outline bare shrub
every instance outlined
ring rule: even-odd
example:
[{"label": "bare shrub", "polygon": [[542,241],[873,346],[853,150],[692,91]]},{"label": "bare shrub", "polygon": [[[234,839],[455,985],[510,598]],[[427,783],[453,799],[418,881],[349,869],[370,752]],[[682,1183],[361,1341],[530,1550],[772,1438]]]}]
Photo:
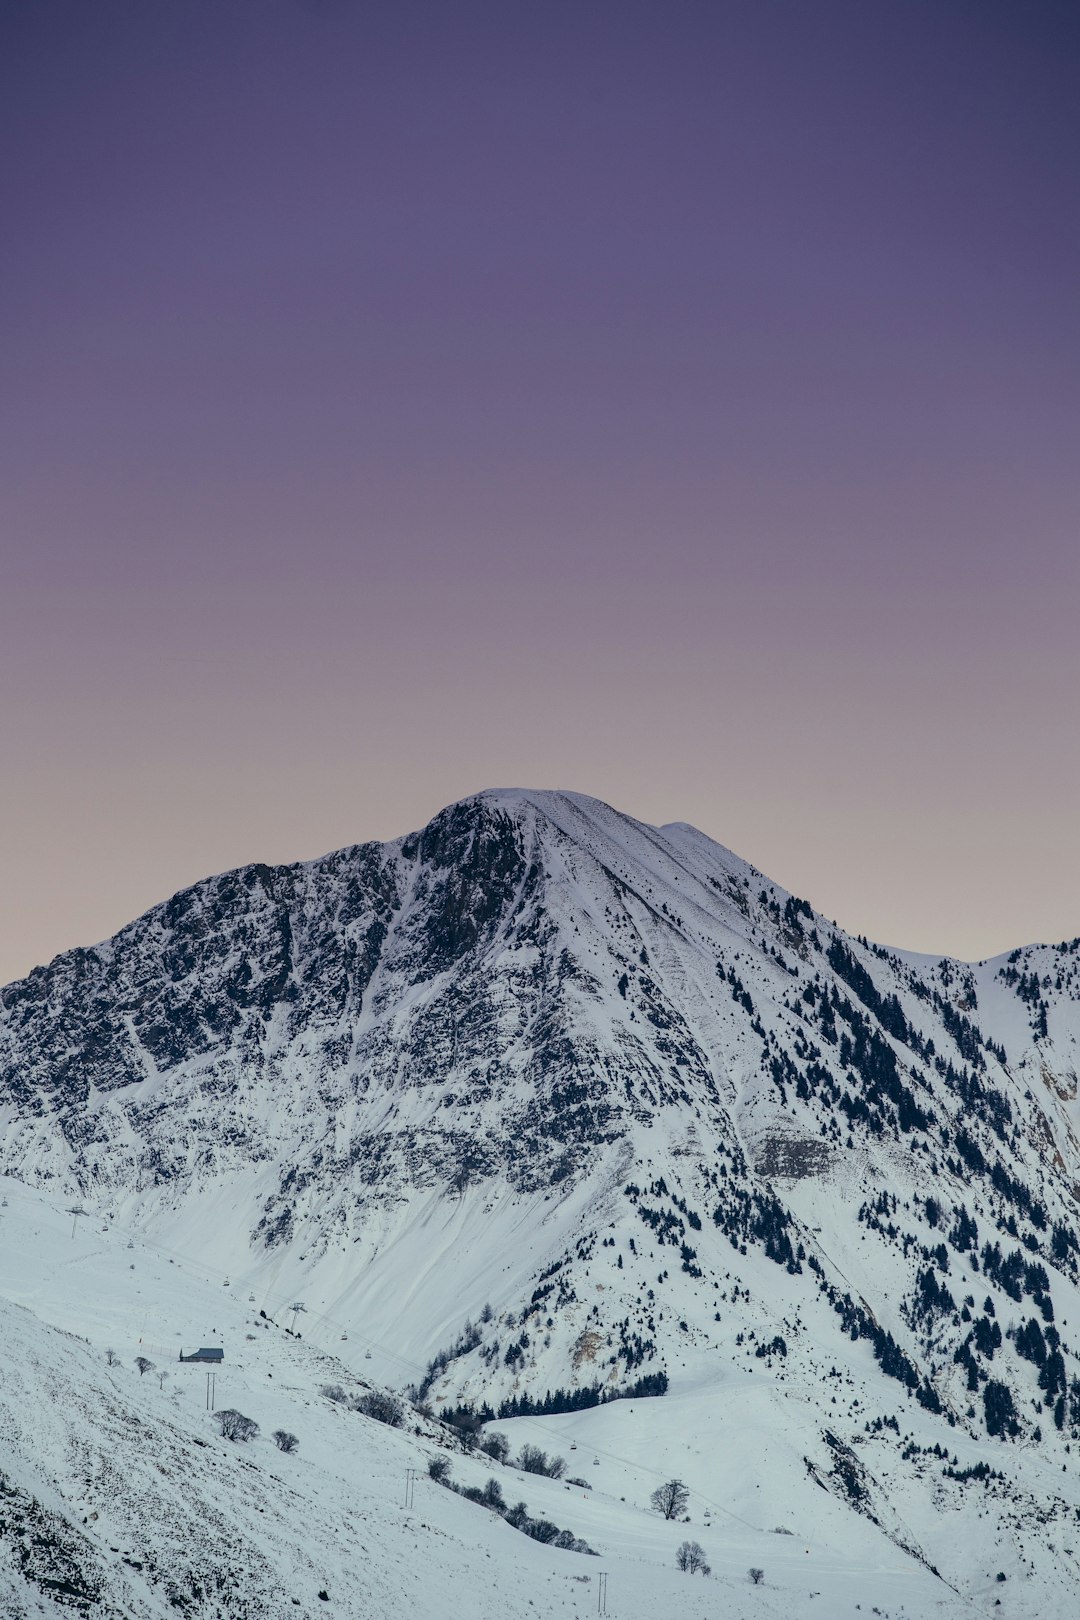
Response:
[{"label": "bare shrub", "polygon": [[450,1476],[450,1462],[448,1458],[442,1455],[431,1457],[428,1462],[428,1474],[431,1479],[440,1484],[447,1484]]},{"label": "bare shrub", "polygon": [[544,1544],[550,1544],[554,1542],[560,1533],[558,1527],[550,1521],[545,1519],[529,1519],[527,1523],[522,1527],[527,1535],[533,1539]]},{"label": "bare shrub", "polygon": [[404,1407],[402,1401],[390,1392],[373,1390],[360,1395],[351,1394],[339,1384],[323,1384],[318,1391],[322,1397],[390,1426],[399,1427],[404,1424]]},{"label": "bare shrub", "polygon": [[556,1479],[561,1478],[565,1470],[565,1459],[558,1457],[549,1457],[542,1449],[530,1444],[525,1444],[518,1455],[516,1466],[525,1472],[542,1475]]},{"label": "bare shrub", "polygon": [[134,1364],[137,1368],[142,1377],[149,1371],[153,1370],[154,1364],[147,1358],[141,1355],[134,1358]]},{"label": "bare shrub", "polygon": [[274,1431],[272,1437],[278,1449],[284,1453],[294,1453],[298,1447],[298,1437],[290,1432],[279,1429]]},{"label": "bare shrub", "polygon": [[388,1392],[372,1390],[356,1403],[356,1409],[364,1415],[374,1420],[392,1427],[402,1427],[404,1420],[404,1409],[402,1401]]},{"label": "bare shrub", "polygon": [[506,1436],[500,1433],[492,1433],[482,1437],[479,1443],[479,1449],[483,1454],[500,1463],[506,1463],[510,1450],[509,1441]]},{"label": "bare shrub", "polygon": [[752,1584],[757,1585],[761,1584],[764,1579],[764,1570],[760,1568],[750,1568],[748,1572],[748,1576]]},{"label": "bare shrub", "polygon": [[249,1442],[259,1433],[259,1425],[253,1420],[234,1409],[221,1409],[214,1414],[214,1420],[218,1425],[222,1437],[234,1442]]},{"label": "bare shrub", "polygon": [[692,1574],[698,1572],[707,1575],[710,1571],[709,1566],[706,1561],[704,1550],[697,1541],[684,1541],[677,1550],[676,1555],[677,1567],[681,1570]]}]

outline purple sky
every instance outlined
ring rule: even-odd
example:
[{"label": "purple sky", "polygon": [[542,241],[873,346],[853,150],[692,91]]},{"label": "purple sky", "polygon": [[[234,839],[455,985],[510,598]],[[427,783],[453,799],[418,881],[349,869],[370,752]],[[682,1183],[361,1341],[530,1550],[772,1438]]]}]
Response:
[{"label": "purple sky", "polygon": [[411,5],[333,0],[6,0],[0,8],[0,399],[0,884],[0,981],[69,946],[98,939],[183,883],[247,859],[287,860],[418,826],[443,803],[482,786],[524,783],[590,791],[648,820],[689,819],[852,928],[888,942],[970,956],[1079,933],[1080,465],[1080,16],[1074,0],[682,0]]}]

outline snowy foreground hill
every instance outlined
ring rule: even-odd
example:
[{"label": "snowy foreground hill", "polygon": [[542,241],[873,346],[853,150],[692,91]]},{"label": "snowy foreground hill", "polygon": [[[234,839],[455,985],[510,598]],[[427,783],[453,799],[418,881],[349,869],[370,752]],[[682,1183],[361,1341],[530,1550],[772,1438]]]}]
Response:
[{"label": "snowy foreground hill", "polygon": [[[363,1392],[363,1378],[347,1362],[263,1317],[244,1291],[203,1278],[197,1266],[89,1218],[77,1222],[19,1183],[3,1181],[0,1327],[6,1361],[0,1385],[0,1612],[5,1616],[237,1616],[444,1617],[448,1620],[527,1620],[596,1614],[599,1574],[607,1574],[609,1614],[641,1620],[746,1615],[762,1620],[869,1612],[950,1617],[978,1613],[861,1519],[849,1527],[832,1498],[817,1492],[790,1536],[759,1527],[696,1489],[687,1508],[692,1523],[666,1522],[647,1508],[669,1458],[694,1458],[684,1473],[707,1477],[708,1415],[702,1421],[693,1398],[673,1400],[664,1425],[643,1421],[666,1402],[631,1403],[536,1423],[518,1419],[493,1426],[518,1450],[531,1440],[567,1456],[571,1478],[589,1474],[588,1487],[528,1474],[463,1450],[451,1430],[411,1413],[400,1430],[373,1421],[318,1393],[327,1386]],[[586,1540],[597,1557],[543,1545],[428,1477],[428,1462],[447,1458],[455,1484],[480,1490],[495,1477],[505,1498]],[[216,1403],[254,1419],[262,1432],[242,1446],[222,1439],[206,1403],[206,1369],[177,1363],[171,1343],[207,1335],[223,1340],[229,1358],[216,1375]],[[713,1571],[708,1580],[677,1573],[674,1550],[690,1536],[705,1546]],[[763,1488],[781,1503],[792,1448],[772,1442],[773,1463],[756,1467]],[[298,1436],[295,1453],[279,1453],[270,1436],[279,1428]],[[133,1360],[141,1354],[154,1365],[141,1377]],[[748,1582],[752,1565],[765,1570],[760,1587]],[[406,1506],[409,1469],[416,1471],[411,1504]]]},{"label": "snowy foreground hill", "polygon": [[[13,1614],[113,1614],[568,1615],[596,1613],[600,1572],[616,1615],[1073,1615],[1080,1603],[1080,1301],[1078,1285],[1080,942],[1026,948],[976,966],[897,953],[854,939],[689,826],[647,827],[577,794],[489,791],[447,809],[419,834],[286,868],[248,867],[185,890],[94,950],[72,951],[0,993],[0,1291],[6,1352],[0,1390],[0,1566]],[[539,1544],[504,1518],[427,1479],[432,1456],[449,1456],[455,1483],[521,1501],[599,1556]],[[248,1446],[221,1440],[205,1407],[205,1372],[175,1359],[198,1343],[224,1345],[218,1396],[262,1425]],[[576,1485],[520,1472],[474,1449],[493,1433],[564,1456]],[[408,1391],[405,1426],[394,1430],[318,1393],[327,1383]],[[688,1524],[650,1511],[650,1492],[674,1476],[689,1486]],[[45,1574],[30,1552],[44,1537],[82,1576]],[[680,1573],[675,1548],[700,1541],[712,1575]],[[279,1454],[265,1436],[279,1426],[300,1436],[299,1452]],[[414,1506],[403,1505],[408,1468],[418,1472]]]}]

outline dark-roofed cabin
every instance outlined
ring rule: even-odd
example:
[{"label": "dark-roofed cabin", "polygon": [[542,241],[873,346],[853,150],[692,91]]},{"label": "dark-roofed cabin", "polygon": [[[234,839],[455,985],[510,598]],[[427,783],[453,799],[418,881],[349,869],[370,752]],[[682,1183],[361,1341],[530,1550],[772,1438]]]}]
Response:
[{"label": "dark-roofed cabin", "polygon": [[223,1362],[223,1348],[202,1348],[189,1355],[185,1355],[181,1349],[179,1360],[186,1363],[201,1362],[217,1364]]}]

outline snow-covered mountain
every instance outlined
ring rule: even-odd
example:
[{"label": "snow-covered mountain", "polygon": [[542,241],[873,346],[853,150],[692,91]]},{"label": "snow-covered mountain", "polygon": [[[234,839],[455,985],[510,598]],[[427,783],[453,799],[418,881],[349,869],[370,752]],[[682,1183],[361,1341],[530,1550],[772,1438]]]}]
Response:
[{"label": "snow-covered mountain", "polygon": [[1019,1614],[1017,1585],[1044,1614],[1071,1612],[1079,1596],[1080,1494],[1072,1461],[1080,1434],[1077,1039],[1080,1034],[1080,940],[971,965],[891,951],[851,937],[690,826],[647,827],[579,794],[493,790],[447,808],[420,833],[284,868],[250,867],[195,885],[95,949],[69,952],[0,993],[0,1169],[54,1199],[71,1200],[214,1279],[251,1290],[271,1316],[303,1300],[305,1336],[465,1422],[490,1416],[580,1434],[625,1470],[656,1460],[746,1525],[802,1531],[829,1495],[838,1543],[856,1525],[970,1598]]}]

